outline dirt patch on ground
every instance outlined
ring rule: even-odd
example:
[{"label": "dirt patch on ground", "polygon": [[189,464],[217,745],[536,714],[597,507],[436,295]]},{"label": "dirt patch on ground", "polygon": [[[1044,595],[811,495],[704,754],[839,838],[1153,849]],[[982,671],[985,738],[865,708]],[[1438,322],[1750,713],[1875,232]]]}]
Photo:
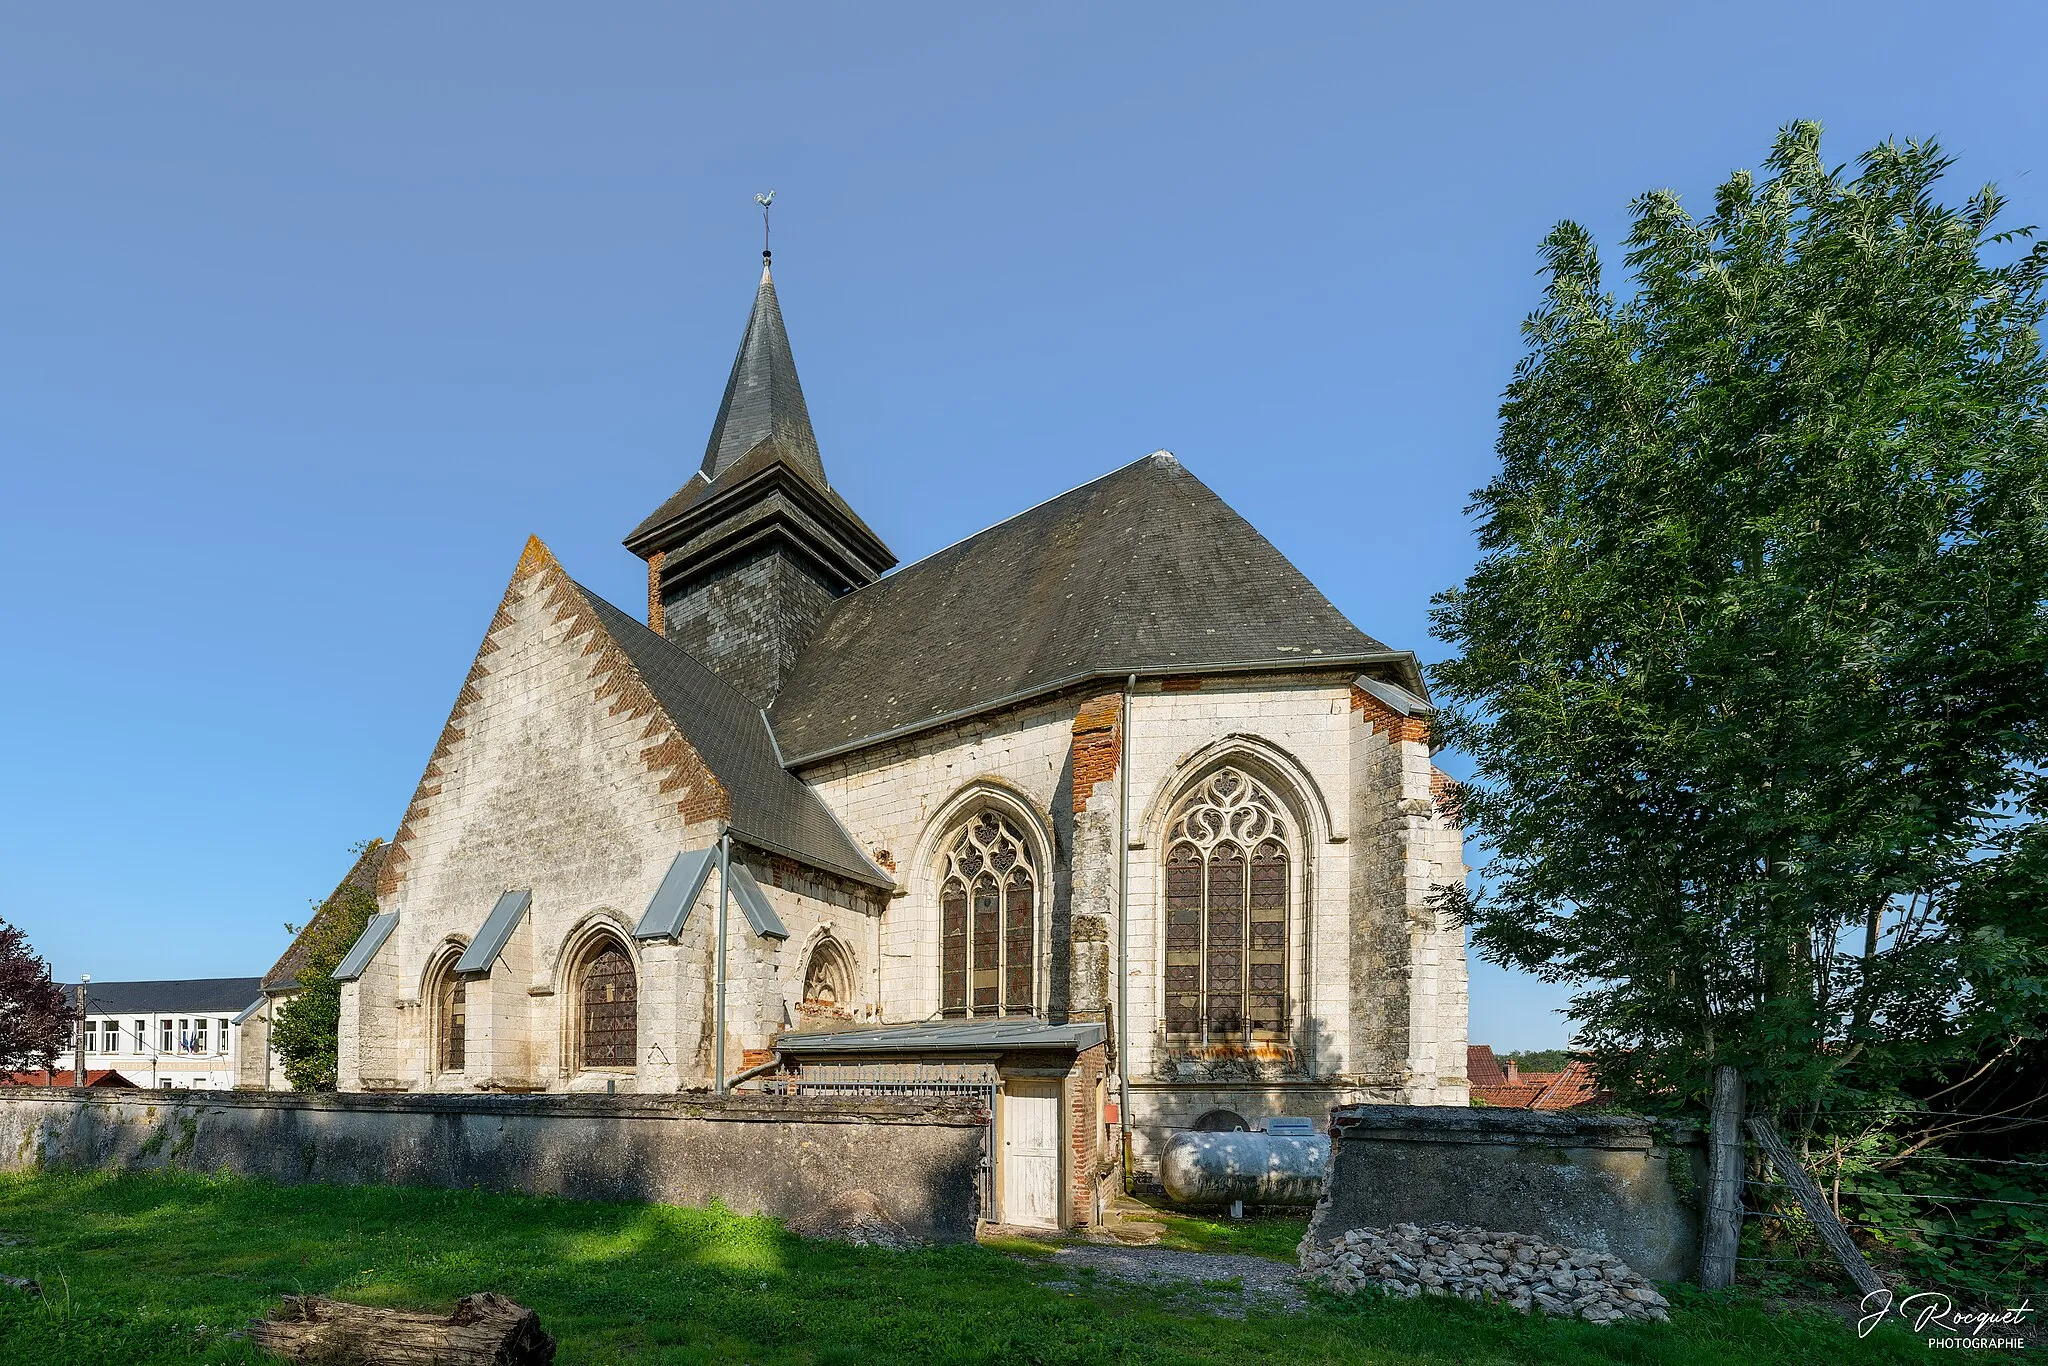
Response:
[{"label": "dirt patch on ground", "polygon": [[[1116,1246],[1092,1243],[1058,1247],[1047,1261],[1070,1272],[1091,1271],[1099,1276],[1173,1292],[1177,1302],[1238,1319],[1255,1307],[1292,1312],[1306,1308],[1308,1301],[1298,1268],[1260,1257],[1185,1252],[1144,1246]],[[1077,1286],[1081,1279],[1070,1274],[1064,1283]]]}]

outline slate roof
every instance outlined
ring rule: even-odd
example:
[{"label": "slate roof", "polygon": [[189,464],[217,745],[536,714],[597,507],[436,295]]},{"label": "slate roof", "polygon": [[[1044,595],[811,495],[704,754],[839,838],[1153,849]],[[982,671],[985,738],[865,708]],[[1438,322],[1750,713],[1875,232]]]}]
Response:
[{"label": "slate roof", "polygon": [[826,497],[833,507],[881,546],[878,537],[829,484],[797,372],[770,271],[764,263],[760,284],[714,423],[701,468],[625,538],[628,548],[643,549],[641,540],[719,491],[735,487],[778,464],[788,467]]},{"label": "slate roof", "polygon": [[730,795],[733,835],[751,844],[878,887],[893,888],[894,880],[873,866],[815,793],[784,767],[761,709],[688,653],[578,583],[606,632],[624,651],[659,704]]},{"label": "slate roof", "polygon": [[334,902],[345,888],[354,887],[374,893],[378,872],[389,849],[388,841],[376,839],[371,841],[277,961],[261,980],[261,991],[268,993],[298,990],[298,975],[304,967],[309,953],[310,936],[314,927],[340,913]]},{"label": "slate roof", "polygon": [[783,755],[793,766],[1088,679],[1153,674],[1411,661],[1354,627],[1279,551],[1170,454],[1158,451],[850,593],[832,606],[778,696],[771,715]]},{"label": "slate roof", "polygon": [[775,437],[793,466],[823,486],[825,478],[817,443],[801,388],[769,267],[764,263],[756,298],[721,401],[700,472],[713,481],[767,438]]},{"label": "slate roof", "polygon": [[[190,1012],[239,1012],[258,995],[262,979],[255,977],[118,982],[93,981],[85,986],[87,1015],[109,1015]],[[67,1005],[77,1002],[78,983],[67,983],[62,988]]]}]

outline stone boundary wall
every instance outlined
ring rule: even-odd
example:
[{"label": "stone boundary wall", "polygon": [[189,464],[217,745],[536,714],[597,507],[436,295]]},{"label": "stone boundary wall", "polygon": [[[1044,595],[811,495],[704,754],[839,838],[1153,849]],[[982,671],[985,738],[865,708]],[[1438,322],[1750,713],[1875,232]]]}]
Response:
[{"label": "stone boundary wall", "polygon": [[1327,1186],[1310,1231],[1324,1241],[1353,1228],[1453,1223],[1527,1234],[1620,1257],[1643,1276],[1656,1281],[1690,1279],[1696,1271],[1700,1241],[1700,1195],[1705,1183],[1705,1143],[1698,1131],[1643,1118],[1500,1109],[1363,1105],[1336,1108],[1331,1115],[1332,1148]]},{"label": "stone boundary wall", "polygon": [[133,1171],[175,1169],[249,1176],[283,1183],[370,1184],[483,1189],[581,1199],[644,1201],[702,1207],[717,1199],[736,1212],[797,1219],[851,1189],[869,1190],[896,1221],[921,1238],[942,1243],[972,1240],[978,1219],[986,1114],[974,1103],[900,1098],[590,1095],[408,1095],[34,1091],[0,1091],[0,1170]]}]

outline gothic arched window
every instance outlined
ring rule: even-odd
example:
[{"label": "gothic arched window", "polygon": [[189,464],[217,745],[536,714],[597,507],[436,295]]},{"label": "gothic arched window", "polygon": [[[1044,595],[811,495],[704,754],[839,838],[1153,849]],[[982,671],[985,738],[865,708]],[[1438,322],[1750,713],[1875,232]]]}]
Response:
[{"label": "gothic arched window", "polygon": [[603,940],[578,974],[581,1015],[580,1057],[584,1068],[633,1068],[637,1059],[637,989],[633,965],[625,950],[615,942]]},{"label": "gothic arched window", "polygon": [[941,875],[941,1010],[948,1015],[1030,1014],[1034,1006],[1034,972],[1037,938],[1038,883],[1028,843],[1007,819],[990,810],[975,816],[948,847]]},{"label": "gothic arched window", "polygon": [[853,968],[848,952],[834,939],[827,937],[818,941],[812,950],[804,974],[802,1007],[810,1010],[843,1013],[850,1011],[854,999]]},{"label": "gothic arched window", "polygon": [[466,1064],[466,981],[453,973],[454,957],[442,964],[434,996],[434,1027],[437,1070],[443,1072],[462,1072]]},{"label": "gothic arched window", "polygon": [[1282,807],[1272,794],[1238,770],[1226,767],[1208,776],[1177,806],[1167,832],[1166,881],[1165,1031],[1175,1039],[1209,1045],[1283,1041],[1288,1028],[1287,951],[1290,885],[1287,831]]}]

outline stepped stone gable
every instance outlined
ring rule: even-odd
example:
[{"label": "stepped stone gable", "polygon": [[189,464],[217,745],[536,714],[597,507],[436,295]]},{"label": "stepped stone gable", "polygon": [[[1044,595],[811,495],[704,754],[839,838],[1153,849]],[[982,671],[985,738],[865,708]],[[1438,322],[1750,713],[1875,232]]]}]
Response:
[{"label": "stepped stone gable", "polygon": [[[1466,948],[1440,893],[1465,878],[1456,785],[1430,763],[1430,704],[1414,657],[1358,629],[1271,544],[1167,452],[1148,455],[905,567],[830,485],[766,270],[700,468],[625,539],[649,572],[645,624],[578,585],[536,540],[522,557],[378,874],[380,905],[398,924],[344,991],[343,1077],[346,1090],[626,1090],[659,1093],[708,1084],[722,1042],[729,1072],[768,1059],[794,1034],[939,1021],[969,1040],[1035,1021],[1074,1044],[1063,1073],[1044,1055],[1018,1062],[1020,1079],[1058,1077],[1059,1217],[1081,1217],[1125,1147],[1142,1182],[1173,1130],[1369,1102],[1466,1103]],[[717,878],[706,858],[729,835],[735,867],[724,1040],[714,1038]],[[812,1067],[832,1065],[810,1036],[789,1055]],[[1106,1131],[1109,1099],[1122,1100],[1124,1135]],[[478,938],[495,905],[512,917]]]}]

